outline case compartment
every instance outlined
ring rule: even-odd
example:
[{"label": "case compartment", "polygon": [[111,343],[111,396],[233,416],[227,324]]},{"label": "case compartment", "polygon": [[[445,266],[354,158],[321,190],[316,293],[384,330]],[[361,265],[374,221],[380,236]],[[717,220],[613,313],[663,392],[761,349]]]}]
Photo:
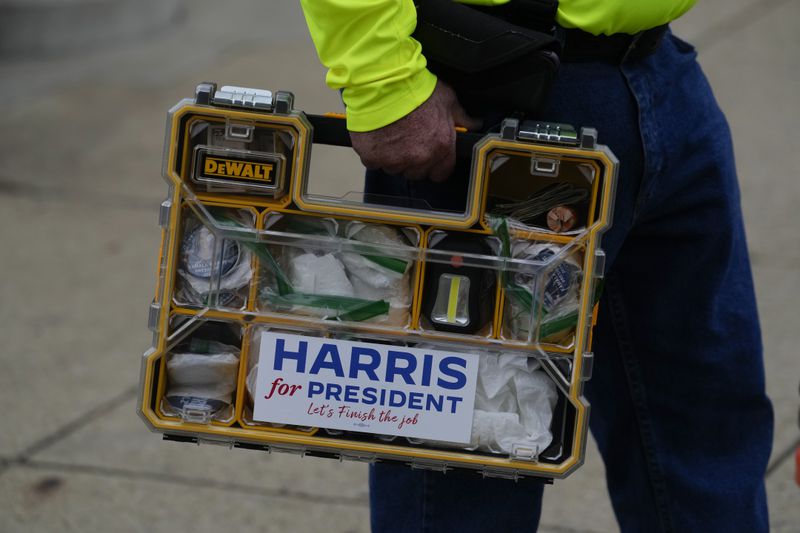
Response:
[{"label": "case compartment", "polygon": [[545,349],[553,350],[557,347],[568,351],[574,344],[575,333],[583,300],[585,255],[583,246],[577,242],[565,245],[551,242],[514,239],[510,244],[510,256],[542,264],[541,272],[537,275],[507,272],[501,276],[504,298],[500,338],[532,344],[543,344]]},{"label": "case compartment", "polygon": [[426,236],[427,252],[421,290],[420,329],[430,333],[441,332],[489,338],[493,336],[497,303],[499,265],[495,257],[498,246],[495,239],[480,232],[461,232],[432,229]]},{"label": "case compartment", "polygon": [[306,316],[324,320],[378,323],[384,326],[403,329],[410,327],[413,298],[416,291],[418,270],[418,246],[421,232],[419,228],[313,216],[292,212],[269,211],[264,216],[264,239],[274,238],[282,243],[261,244],[257,254],[259,259],[257,305],[258,310],[294,316]]},{"label": "case compartment", "polygon": [[597,220],[597,193],[600,182],[600,169],[596,162],[572,157],[565,157],[532,148],[528,151],[525,146],[512,149],[502,147],[490,151],[486,158],[488,185],[485,213],[490,217],[507,217],[514,228],[558,236],[574,236],[582,233]]},{"label": "case compartment", "polygon": [[237,387],[239,382],[242,329],[238,324],[229,322],[194,320],[189,317],[177,315],[170,320],[174,331],[171,347],[158,362],[160,370],[157,401],[159,416],[169,419],[178,419],[185,423],[198,424],[218,424],[229,426],[235,421],[237,409]]},{"label": "case compartment", "polygon": [[183,207],[182,226],[180,233],[178,263],[176,268],[174,301],[177,306],[192,308],[216,307],[242,310],[247,308],[250,298],[250,289],[255,270],[254,257],[250,249],[239,240],[222,236],[219,229],[228,225],[254,229],[257,215],[253,209],[225,207],[187,202]]}]

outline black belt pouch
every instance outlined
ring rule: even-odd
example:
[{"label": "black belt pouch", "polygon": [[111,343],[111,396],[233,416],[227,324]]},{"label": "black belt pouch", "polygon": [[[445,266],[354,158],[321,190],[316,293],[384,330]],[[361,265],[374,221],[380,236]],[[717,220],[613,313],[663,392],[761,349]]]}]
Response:
[{"label": "black belt pouch", "polygon": [[480,10],[448,0],[415,0],[417,11],[417,24],[413,37],[420,42],[430,70],[455,89],[461,103],[470,114],[480,115],[487,111],[535,113],[539,111],[555,78],[560,64],[558,55],[561,51],[561,43],[555,35],[526,28]]}]

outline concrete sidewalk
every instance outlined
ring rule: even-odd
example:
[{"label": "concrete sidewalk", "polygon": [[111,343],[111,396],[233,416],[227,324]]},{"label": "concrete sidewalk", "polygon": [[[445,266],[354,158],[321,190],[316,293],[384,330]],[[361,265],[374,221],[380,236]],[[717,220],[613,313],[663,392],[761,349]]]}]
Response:
[{"label": "concrete sidewalk", "polygon": [[[146,309],[154,287],[158,238],[157,207],[167,191],[160,174],[165,111],[203,80],[294,91],[298,106],[314,113],[341,109],[337,95],[324,87],[324,70],[319,66],[297,2],[196,0],[182,18],[141,38],[72,53],[0,58],[0,106],[4,118],[0,131],[0,237],[4,252],[0,264],[0,335],[5,345],[0,358],[6,370],[0,376],[0,399],[5,405],[5,429],[0,436],[0,531],[299,531],[368,531],[366,468],[332,461],[162,442],[132,413],[141,354],[151,341],[145,325]],[[699,45],[700,58],[733,129],[766,350],[768,389],[776,410],[775,447],[767,480],[774,531],[796,531],[800,522],[800,489],[793,484],[793,463],[788,454],[800,440],[797,419],[800,362],[795,345],[800,323],[796,302],[800,296],[800,190],[793,159],[800,149],[795,129],[800,120],[800,37],[795,27],[800,17],[800,3],[789,0],[707,0],[674,26],[676,33]],[[541,532],[600,532],[617,530],[606,491],[602,462],[591,444],[587,464],[572,477],[547,489]]]}]

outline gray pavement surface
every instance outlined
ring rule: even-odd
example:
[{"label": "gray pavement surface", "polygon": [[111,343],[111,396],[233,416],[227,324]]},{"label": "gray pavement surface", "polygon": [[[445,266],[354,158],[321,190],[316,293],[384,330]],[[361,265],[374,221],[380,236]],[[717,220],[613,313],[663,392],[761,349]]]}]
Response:
[{"label": "gray pavement surface", "polygon": [[[314,113],[341,109],[337,95],[324,87],[324,71],[317,61],[297,2],[194,0],[166,25],[98,46],[71,46],[56,53],[0,54],[0,245],[0,336],[2,340],[0,386],[5,428],[0,434],[0,531],[309,531],[355,532],[368,530],[366,470],[364,465],[163,442],[133,414],[141,354],[151,341],[145,326],[146,309],[154,288],[158,241],[157,208],[167,189],[159,176],[165,111],[203,80],[294,91],[298,106]],[[790,0],[704,0],[673,27],[678,34],[697,44],[701,61],[732,126],[764,335],[768,391],[775,404],[777,434],[767,483],[774,531],[800,531],[800,491],[793,481],[792,451],[800,439],[797,418],[800,365],[796,347],[800,323],[797,302],[800,295],[800,188],[794,167],[800,146],[795,129],[800,120],[800,35],[796,31],[800,3]],[[547,489],[541,532],[613,532],[617,527],[605,488],[603,464],[591,441],[586,464],[573,476]],[[344,187],[357,190],[359,171],[353,171]]]}]

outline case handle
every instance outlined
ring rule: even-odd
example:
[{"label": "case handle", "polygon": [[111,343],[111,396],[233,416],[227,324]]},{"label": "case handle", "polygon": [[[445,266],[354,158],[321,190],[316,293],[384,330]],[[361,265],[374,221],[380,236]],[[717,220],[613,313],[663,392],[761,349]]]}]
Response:
[{"label": "case handle", "polygon": [[[306,115],[313,128],[313,143],[326,145],[348,147],[352,146],[344,115],[336,114],[327,114],[323,115]],[[457,127],[456,144],[456,154],[458,158],[471,158],[474,145],[483,138],[484,134],[466,131]]]}]

